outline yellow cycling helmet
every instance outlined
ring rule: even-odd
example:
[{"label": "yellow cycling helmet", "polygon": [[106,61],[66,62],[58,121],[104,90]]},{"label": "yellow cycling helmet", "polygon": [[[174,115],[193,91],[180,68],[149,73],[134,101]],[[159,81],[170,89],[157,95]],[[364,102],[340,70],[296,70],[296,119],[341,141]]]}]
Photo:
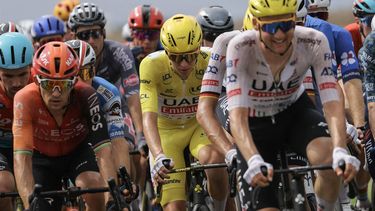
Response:
[{"label": "yellow cycling helmet", "polygon": [[251,14],[249,9],[247,9],[245,16],[244,16],[242,29],[245,30],[249,30],[253,29],[253,25],[252,21],[253,17],[252,14]]},{"label": "yellow cycling helmet", "polygon": [[272,16],[288,14],[292,14],[296,13],[297,7],[297,0],[249,0],[249,9],[251,13],[254,17],[259,18],[267,16]]},{"label": "yellow cycling helmet", "polygon": [[202,36],[202,31],[200,26],[196,20],[195,17],[181,14],[177,14],[167,20],[162,26],[160,36],[160,40],[164,48],[167,52],[174,53],[182,53],[191,52],[197,50],[201,46]]},{"label": "yellow cycling helmet", "polygon": [[68,21],[69,17],[69,14],[72,12],[75,5],[73,1],[71,0],[64,0],[56,4],[56,5],[54,9],[54,16],[58,17],[59,18],[65,22]]}]

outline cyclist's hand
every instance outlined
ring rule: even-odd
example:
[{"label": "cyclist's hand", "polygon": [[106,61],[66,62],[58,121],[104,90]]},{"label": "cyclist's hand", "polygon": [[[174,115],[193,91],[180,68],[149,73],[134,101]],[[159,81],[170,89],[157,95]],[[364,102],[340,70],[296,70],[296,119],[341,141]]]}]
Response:
[{"label": "cyclist's hand", "polygon": [[[352,180],[358,171],[360,166],[360,162],[356,157],[349,155],[347,151],[343,148],[339,147],[335,147],[333,151],[333,160],[332,167],[338,176],[343,176],[344,182],[346,184]],[[340,160],[344,160],[346,165],[344,173],[338,166],[338,164]]]},{"label": "cyclist's hand", "polygon": [[[244,178],[247,182],[249,184],[254,187],[257,186],[263,187],[268,186],[271,181],[272,181],[273,173],[273,166],[270,164],[265,162],[259,154],[255,154],[257,155],[254,155],[248,160],[247,165],[248,163],[248,168],[244,174]],[[262,174],[261,169],[262,166],[265,166],[267,169],[267,174],[266,176]]]},{"label": "cyclist's hand", "polygon": [[159,154],[157,157],[156,156],[155,163],[151,172],[151,175],[155,182],[162,184],[164,184],[167,182],[163,179],[166,178],[170,178],[170,176],[168,176],[169,169],[172,169],[174,166],[172,159],[168,158],[163,154]]},{"label": "cyclist's hand", "polygon": [[237,153],[236,149],[230,149],[225,155],[225,161],[228,167],[231,165],[232,165],[233,161],[233,160],[237,158]]},{"label": "cyclist's hand", "polygon": [[138,133],[137,136],[137,148],[139,152],[140,152],[142,156],[147,157],[148,155],[148,150],[149,152],[148,146],[147,144],[143,133]]},{"label": "cyclist's hand", "polygon": [[120,186],[120,190],[121,190],[123,195],[124,195],[126,201],[129,203],[138,197],[139,193],[139,188],[136,184],[132,183],[131,186],[132,184],[132,194],[128,189],[121,187]]}]

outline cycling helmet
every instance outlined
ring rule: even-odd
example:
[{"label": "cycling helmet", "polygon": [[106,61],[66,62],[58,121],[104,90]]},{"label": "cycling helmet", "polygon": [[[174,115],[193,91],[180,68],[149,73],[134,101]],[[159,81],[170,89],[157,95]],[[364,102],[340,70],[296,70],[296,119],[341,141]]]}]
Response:
[{"label": "cycling helmet", "polygon": [[182,53],[191,52],[197,50],[201,46],[202,38],[202,31],[200,26],[196,20],[195,17],[181,14],[177,14],[167,20],[162,26],[161,31],[160,40],[164,48],[167,52],[176,53]]},{"label": "cycling helmet", "polygon": [[372,18],[371,25],[372,30],[375,30],[375,18]]},{"label": "cycling helmet", "polygon": [[96,5],[92,3],[84,3],[74,7],[73,12],[71,12],[69,17],[68,24],[69,28],[70,28],[74,31],[80,26],[87,26],[98,25],[103,28],[105,28],[104,27],[106,23],[106,19],[102,10]]},{"label": "cycling helmet", "polygon": [[305,4],[305,0],[297,0],[297,8],[296,17],[299,18],[305,18],[307,14],[307,10]]},{"label": "cycling helmet", "polygon": [[267,16],[272,16],[288,14],[292,14],[296,13],[297,5],[297,0],[249,0],[249,9],[251,13],[254,17],[259,18]]},{"label": "cycling helmet", "polygon": [[75,5],[73,1],[71,0],[64,0],[60,2],[54,7],[54,16],[58,17],[59,18],[65,22],[66,21],[68,21],[69,17],[69,15],[72,11]]},{"label": "cycling helmet", "polygon": [[31,64],[34,51],[33,46],[31,42],[24,34],[15,32],[9,32],[0,36],[0,68],[7,69],[16,69],[24,67]]},{"label": "cycling helmet", "polygon": [[44,45],[37,50],[34,56],[33,61],[33,71],[36,75],[41,76],[45,78],[62,79],[67,79],[76,76],[79,70],[79,63],[77,55],[72,48],[63,42],[58,42],[52,41],[54,42],[49,42]]},{"label": "cycling helmet", "polygon": [[244,16],[242,29],[245,30],[249,30],[253,29],[252,16],[252,14],[251,14],[249,9],[247,9],[245,16]]},{"label": "cycling helmet", "polygon": [[23,32],[21,27],[18,25],[12,22],[3,22],[5,23],[0,23],[0,35],[8,32]]},{"label": "cycling helmet", "polygon": [[132,40],[131,31],[130,27],[129,26],[127,22],[123,27],[122,30],[122,38],[125,40],[130,41]]},{"label": "cycling helmet", "polygon": [[208,32],[215,32],[219,34],[225,32],[233,30],[234,26],[233,19],[231,15],[227,10],[220,6],[211,6],[207,8],[202,8],[199,12],[196,18],[202,29],[203,33]]},{"label": "cycling helmet", "polygon": [[87,42],[79,40],[71,40],[64,42],[68,45],[75,51],[78,57],[79,61],[79,66],[82,67],[86,66],[87,65],[94,64],[96,61],[96,57],[94,49],[90,46]]},{"label": "cycling helmet", "polygon": [[312,9],[323,8],[328,8],[330,6],[331,0],[306,0],[306,6],[308,10]]},{"label": "cycling helmet", "polygon": [[65,28],[64,22],[56,17],[51,15],[46,15],[41,17],[35,21],[31,32],[33,38],[35,39],[39,39],[46,36],[57,35],[64,35],[66,31]]},{"label": "cycling helmet", "polygon": [[375,1],[373,0],[355,0],[353,3],[353,12],[354,16],[362,18],[363,17],[370,15],[374,15],[375,13]]},{"label": "cycling helmet", "polygon": [[33,27],[34,21],[35,20],[28,19],[24,19],[26,20],[22,20],[18,22],[18,24],[22,29],[23,33],[31,40],[32,40],[31,32]]},{"label": "cycling helmet", "polygon": [[152,6],[148,5],[139,5],[131,11],[128,20],[129,27],[132,29],[159,29],[162,27],[163,21],[164,20],[163,15],[160,10]]}]

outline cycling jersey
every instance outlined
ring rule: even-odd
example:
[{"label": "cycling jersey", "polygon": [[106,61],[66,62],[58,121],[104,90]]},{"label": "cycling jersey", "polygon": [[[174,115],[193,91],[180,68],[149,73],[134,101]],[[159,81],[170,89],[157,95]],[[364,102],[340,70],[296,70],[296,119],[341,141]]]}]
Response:
[{"label": "cycling jersey", "polygon": [[51,114],[45,104],[41,96],[39,88],[35,83],[30,84],[16,93],[14,100],[14,122],[13,126],[14,142],[14,149],[15,153],[31,153],[34,149],[47,156],[54,157],[66,155],[73,151],[82,142],[88,139],[95,150],[96,149],[109,141],[107,129],[103,115],[99,107],[99,101],[95,90],[91,87],[79,81],[74,87],[71,94],[70,102],[67,106],[61,125],[57,125],[55,118]]},{"label": "cycling jersey", "polygon": [[363,83],[366,93],[366,98],[368,103],[373,102],[375,102],[375,31],[372,31],[366,38],[362,47],[359,52],[359,58],[361,66],[361,68],[364,72],[364,79]]},{"label": "cycling jersey", "polygon": [[[181,168],[185,167],[184,152],[185,147],[189,147],[191,154],[197,158],[201,148],[210,144],[209,140],[195,118],[197,109],[201,85],[205,69],[206,69],[209,57],[209,52],[201,49],[194,68],[186,80],[182,80],[180,77],[173,69],[168,57],[164,51],[158,51],[150,54],[142,60],[140,67],[140,77],[141,81],[140,90],[142,113],[151,112],[158,113],[157,125],[163,151],[165,155],[173,160],[176,168]],[[167,184],[162,185],[162,194],[161,203],[163,206],[169,202],[179,200],[186,200],[185,182],[186,178],[184,173],[171,174],[169,179],[166,180]],[[150,159],[152,169],[154,159]]]},{"label": "cycling jersey", "polygon": [[4,89],[0,86],[0,148],[11,148],[13,143],[12,142],[13,137],[12,132],[13,109],[13,99],[9,98],[6,94]]},{"label": "cycling jersey", "polygon": [[142,112],[154,112],[159,114],[158,123],[158,127],[169,127],[182,125],[190,121],[196,121],[195,116],[197,109],[201,85],[204,73],[206,69],[209,57],[209,51],[202,51],[198,57],[196,65],[186,80],[181,80],[180,76],[173,70],[165,51],[158,51],[150,54],[142,60],[140,68],[140,75],[141,81],[140,92]]},{"label": "cycling jersey", "polygon": [[121,100],[120,93],[116,87],[104,79],[100,77],[94,77],[92,82],[92,86],[94,87],[97,92],[99,99],[100,108],[101,108],[105,116],[107,123],[107,128],[109,133],[109,137],[112,139],[119,137],[123,138],[125,135],[124,131],[123,116],[121,110]]},{"label": "cycling jersey", "polygon": [[222,91],[223,79],[225,78],[226,68],[226,63],[225,63],[227,48],[229,42],[232,38],[241,32],[237,30],[223,33],[216,38],[211,51],[211,56],[206,70],[204,74],[201,90],[201,96],[212,96],[219,97]]},{"label": "cycling jersey", "polygon": [[233,38],[229,43],[226,60],[227,64],[227,77],[228,81],[227,90],[229,111],[237,107],[249,107],[249,116],[253,117],[272,116],[284,110],[295,102],[301,96],[305,89],[301,85],[308,68],[312,67],[317,81],[322,102],[337,101],[339,100],[336,88],[336,80],[333,75],[331,58],[332,58],[327,39],[321,32],[308,28],[296,26],[292,43],[293,52],[288,62],[280,75],[280,82],[276,83],[264,57],[260,49],[260,41],[259,34],[255,31],[245,31]]},{"label": "cycling jersey", "polygon": [[355,22],[356,23],[352,23],[346,26],[345,27],[345,28],[351,35],[353,41],[354,47],[354,49],[357,56],[358,54],[359,49],[362,47],[363,41],[362,43],[362,38],[360,32],[360,26],[359,24]]}]

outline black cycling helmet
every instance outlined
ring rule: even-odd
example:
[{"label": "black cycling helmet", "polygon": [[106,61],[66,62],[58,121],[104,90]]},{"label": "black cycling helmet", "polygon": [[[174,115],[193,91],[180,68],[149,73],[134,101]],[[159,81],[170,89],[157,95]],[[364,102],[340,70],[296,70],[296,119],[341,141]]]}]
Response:
[{"label": "black cycling helmet", "polygon": [[213,42],[217,36],[218,36],[222,33],[229,31],[232,31],[234,27],[233,19],[231,15],[227,10],[220,6],[211,6],[207,8],[202,8],[196,18],[202,29],[204,39]]},{"label": "black cycling helmet", "polygon": [[87,26],[98,25],[103,28],[105,28],[104,27],[106,23],[106,19],[102,10],[96,5],[92,3],[84,3],[78,5],[74,7],[73,11],[70,13],[68,23],[69,28],[73,31],[74,31],[80,26]]}]

